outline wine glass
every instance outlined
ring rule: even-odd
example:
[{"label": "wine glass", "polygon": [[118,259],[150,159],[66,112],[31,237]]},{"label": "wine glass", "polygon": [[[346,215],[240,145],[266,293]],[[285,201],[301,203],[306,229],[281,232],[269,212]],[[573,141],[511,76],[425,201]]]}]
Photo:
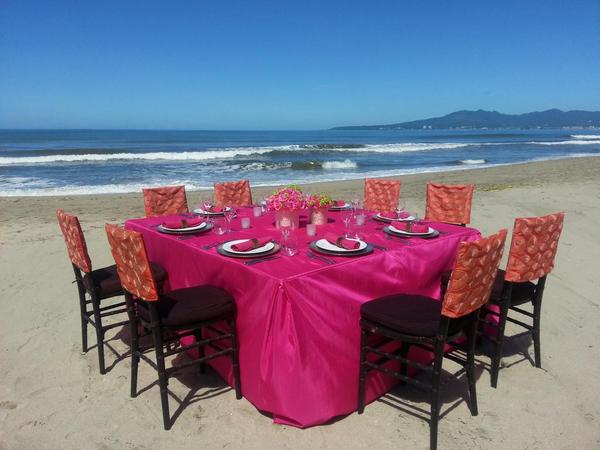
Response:
[{"label": "wine glass", "polygon": [[284,251],[285,252],[287,248],[288,240],[289,237],[293,229],[293,225],[294,224],[289,221],[280,221],[279,223],[279,227],[282,237],[282,247]]},{"label": "wine glass", "polygon": [[398,203],[395,209],[395,212],[397,216],[398,221],[399,220],[401,219],[401,215],[405,210],[405,208],[402,202],[400,201],[398,201]]},{"label": "wine glass", "polygon": [[354,198],[351,200],[351,204],[352,210],[354,211],[355,215],[361,207],[361,202],[359,198]]},{"label": "wine glass", "polygon": [[354,215],[353,210],[351,209],[346,209],[341,211],[341,219],[345,226],[345,232],[344,236],[346,237],[350,237],[350,231],[349,233],[350,225],[350,224]]},{"label": "wine glass", "polygon": [[212,209],[214,205],[212,198],[209,195],[202,200],[202,210],[205,212],[210,212]]},{"label": "wine glass", "polygon": [[232,220],[236,217],[236,211],[234,207],[229,205],[225,205],[223,211],[224,217],[227,222],[227,232],[231,232],[231,224]]}]

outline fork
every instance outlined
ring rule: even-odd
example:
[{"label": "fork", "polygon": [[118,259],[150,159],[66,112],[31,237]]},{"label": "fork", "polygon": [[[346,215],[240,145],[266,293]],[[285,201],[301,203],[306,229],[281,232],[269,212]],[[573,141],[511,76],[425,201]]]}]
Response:
[{"label": "fork", "polygon": [[311,252],[312,251],[307,251],[306,254],[310,259],[313,259],[318,260],[330,265],[335,263],[335,261],[334,261],[329,258],[323,256],[317,255]]},{"label": "fork", "polygon": [[259,258],[247,261],[244,262],[245,265],[252,265],[280,258],[280,256],[268,256],[260,258]]},{"label": "fork", "polygon": [[222,244],[222,242],[218,242],[216,243],[208,244],[201,247],[205,250],[208,250],[218,246]]}]

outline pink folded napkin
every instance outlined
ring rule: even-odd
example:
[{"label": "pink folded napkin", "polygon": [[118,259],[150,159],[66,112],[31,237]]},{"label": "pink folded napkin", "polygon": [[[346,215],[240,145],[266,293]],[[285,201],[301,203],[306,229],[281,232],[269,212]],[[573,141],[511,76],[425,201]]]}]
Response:
[{"label": "pink folded napkin", "polygon": [[414,223],[407,222],[405,225],[405,231],[413,233],[426,233],[430,230],[429,229],[428,225],[426,225]]},{"label": "pink folded napkin", "polygon": [[268,236],[264,237],[252,238],[247,241],[233,245],[231,246],[232,250],[239,251],[243,252],[252,250],[263,246],[270,242],[272,238]]},{"label": "pink folded napkin", "polygon": [[360,243],[357,241],[351,240],[344,237],[336,235],[332,233],[327,233],[324,238],[330,243],[337,246],[348,250],[352,250],[360,248]]},{"label": "pink folded napkin", "polygon": [[347,202],[343,200],[336,200],[335,199],[334,206],[339,207],[343,207],[345,206]]},{"label": "pink folded napkin", "polygon": [[224,208],[219,206],[211,206],[208,211],[209,212],[215,213],[219,213],[224,211]]},{"label": "pink folded napkin", "polygon": [[411,216],[408,212],[403,211],[398,214],[395,212],[383,212],[379,213],[380,217],[381,217],[392,220],[397,220],[398,218],[402,219],[406,219]]},{"label": "pink folded napkin", "polygon": [[183,228],[194,227],[199,225],[203,223],[203,219],[196,218],[194,219],[187,219],[171,220],[163,222],[162,225],[163,227],[171,229],[178,229]]}]

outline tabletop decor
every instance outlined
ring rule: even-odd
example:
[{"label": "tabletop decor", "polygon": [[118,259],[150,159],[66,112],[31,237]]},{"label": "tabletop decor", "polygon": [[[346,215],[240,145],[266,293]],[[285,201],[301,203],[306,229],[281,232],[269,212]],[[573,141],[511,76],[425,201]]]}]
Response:
[{"label": "tabletop decor", "polygon": [[268,209],[275,212],[276,218],[275,222],[278,229],[281,226],[299,228],[299,216],[301,211],[307,209],[307,200],[306,196],[298,186],[291,185],[276,191],[266,199]]},{"label": "tabletop decor", "polygon": [[335,204],[334,200],[329,196],[325,194],[320,193],[307,196],[307,205],[309,209],[309,223],[317,225],[323,225],[327,224],[327,214],[328,208]]}]

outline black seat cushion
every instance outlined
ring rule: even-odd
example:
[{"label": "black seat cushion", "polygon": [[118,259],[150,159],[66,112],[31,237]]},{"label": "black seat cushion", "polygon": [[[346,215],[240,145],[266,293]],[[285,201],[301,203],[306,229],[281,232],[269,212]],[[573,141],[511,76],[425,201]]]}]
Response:
[{"label": "black seat cushion", "polygon": [[[432,337],[437,333],[440,323],[442,302],[425,296],[397,294],[376,299],[363,304],[361,308],[361,317],[367,320],[391,329],[399,333],[417,336]],[[468,323],[469,317],[451,319],[448,335],[456,334]]]},{"label": "black seat cushion", "polygon": [[[534,297],[536,289],[536,285],[531,282],[523,282],[519,283],[513,283],[511,293],[511,305],[517,306],[532,301]],[[503,289],[505,281],[505,270],[498,270],[497,276],[494,282],[490,299],[490,302],[497,304],[501,302]]]},{"label": "black seat cushion", "polygon": [[[196,323],[221,319],[232,317],[235,311],[235,304],[231,295],[221,288],[207,285],[175,290],[161,295],[157,303],[162,325],[169,327],[183,327]],[[138,312],[143,320],[150,322],[150,315],[147,302],[139,302]]]},{"label": "black seat cushion", "polygon": [[[122,289],[119,277],[117,271],[116,265],[112,265],[110,266],[94,270],[84,275],[84,281],[86,284],[88,290],[94,289],[97,295],[101,299],[103,299],[119,295],[122,295]],[[167,279],[167,272],[159,263],[151,263],[151,269],[157,284],[159,286]]]}]

